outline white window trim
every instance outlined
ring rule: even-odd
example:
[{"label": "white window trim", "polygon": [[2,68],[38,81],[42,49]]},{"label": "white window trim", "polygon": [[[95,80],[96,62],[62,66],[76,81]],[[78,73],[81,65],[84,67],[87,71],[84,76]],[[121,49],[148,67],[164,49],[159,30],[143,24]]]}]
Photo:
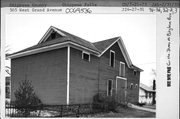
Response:
[{"label": "white window trim", "polygon": [[109,62],[110,60],[109,65],[110,66],[112,67],[111,64],[111,52],[114,53],[114,62],[113,67],[116,67],[115,66],[115,51],[111,50],[110,51],[110,58]]},{"label": "white window trim", "polygon": [[[126,64],[125,63],[120,61],[119,71],[119,75],[120,77],[121,68],[121,64],[125,64],[124,65]],[[125,66],[124,67],[124,78],[126,76],[125,74],[126,70],[125,72]]]},{"label": "white window trim", "polygon": [[127,78],[119,76],[116,76],[116,78],[121,78],[119,79],[127,80]]},{"label": "white window trim", "polygon": [[[133,74],[135,77],[137,75],[137,70],[133,70]],[[136,72],[136,74],[135,76],[134,72]]]},{"label": "white window trim", "polygon": [[127,90],[128,85],[127,87],[127,78],[122,77],[118,76],[116,76],[116,95],[117,93],[117,82],[118,78],[120,80],[125,80],[126,81],[125,85]]},{"label": "white window trim", "polygon": [[50,26],[50,28],[48,30],[41,39],[38,44],[41,44],[39,43],[45,42],[52,32],[52,31],[56,31],[58,33],[63,36],[67,36],[66,35],[55,28],[56,27]]},{"label": "white window trim", "polygon": [[89,56],[89,60],[88,60],[90,63],[90,53],[85,51],[82,52],[82,58],[84,61],[84,55],[83,54],[88,54]]},{"label": "white window trim", "polygon": [[[113,80],[112,79],[108,79],[107,82],[107,96],[112,96],[113,91]],[[112,86],[111,95],[108,95],[108,90],[109,80],[111,80],[112,82]]]},{"label": "white window trim", "polygon": [[116,41],[115,41],[109,46],[99,55],[98,54],[99,57],[103,55],[107,50],[117,42],[121,51],[122,51],[124,57],[129,68],[131,68],[129,67],[133,64],[132,63],[130,59],[129,55],[126,49],[122,39],[120,36],[119,39],[118,37]]},{"label": "white window trim", "polygon": [[138,84],[135,84],[135,88],[138,88]]},{"label": "white window trim", "polygon": [[[134,89],[133,88],[133,83],[130,83],[130,89]],[[131,87],[132,84],[132,88]]]}]

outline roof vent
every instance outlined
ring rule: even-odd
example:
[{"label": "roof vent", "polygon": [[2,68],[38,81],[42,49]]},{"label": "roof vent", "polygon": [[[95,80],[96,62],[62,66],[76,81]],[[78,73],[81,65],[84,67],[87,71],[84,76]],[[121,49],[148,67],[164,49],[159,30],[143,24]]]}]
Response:
[{"label": "roof vent", "polygon": [[55,39],[56,37],[56,32],[54,30],[51,34],[51,39]]}]

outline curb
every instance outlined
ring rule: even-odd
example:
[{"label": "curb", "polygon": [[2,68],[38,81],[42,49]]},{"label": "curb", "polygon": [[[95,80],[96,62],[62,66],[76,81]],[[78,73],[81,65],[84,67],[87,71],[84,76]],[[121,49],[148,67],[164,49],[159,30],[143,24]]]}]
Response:
[{"label": "curb", "polygon": [[141,107],[138,106],[130,103],[129,102],[127,106],[131,108],[142,110],[152,112],[154,112],[155,114],[156,110],[154,109],[152,109]]}]

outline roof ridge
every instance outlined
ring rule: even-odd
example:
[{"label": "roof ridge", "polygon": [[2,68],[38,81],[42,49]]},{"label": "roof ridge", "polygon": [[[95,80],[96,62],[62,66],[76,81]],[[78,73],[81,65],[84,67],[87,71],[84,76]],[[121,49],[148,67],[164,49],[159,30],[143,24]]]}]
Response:
[{"label": "roof ridge", "polygon": [[61,31],[65,33],[66,35],[66,33],[70,35],[72,35],[79,38],[84,40],[90,43],[92,43],[88,41],[83,38],[80,37],[66,31],[60,29],[56,27],[52,26],[52,27],[56,28],[56,29]]},{"label": "roof ridge", "polygon": [[[87,40],[85,40],[85,39],[75,35],[66,31],[65,31],[53,26],[50,27],[56,28],[55,29],[60,31],[67,35],[71,35],[70,36],[78,38],[80,40],[90,44],[92,46],[99,52],[99,50],[95,47],[93,43]],[[66,36],[67,37],[69,38],[70,37]],[[71,39],[72,38],[70,38],[70,39]]]},{"label": "roof ridge", "polygon": [[148,91],[155,91],[152,89],[150,89],[152,88],[146,85],[147,84],[140,83],[140,87]]},{"label": "roof ridge", "polygon": [[115,37],[114,37],[103,40],[95,42],[93,42],[93,44],[105,41],[111,40],[117,38],[122,38],[119,36]]},{"label": "roof ridge", "polygon": [[100,51],[101,51],[101,53],[112,44],[120,38],[121,37],[115,37],[111,38],[104,40],[96,42],[93,43],[94,46]]}]

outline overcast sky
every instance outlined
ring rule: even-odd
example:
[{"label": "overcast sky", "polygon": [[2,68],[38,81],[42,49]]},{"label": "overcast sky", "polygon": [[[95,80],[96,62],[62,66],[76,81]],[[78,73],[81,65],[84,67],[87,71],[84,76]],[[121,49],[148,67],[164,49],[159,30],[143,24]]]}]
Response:
[{"label": "overcast sky", "polygon": [[54,26],[58,28],[68,32],[92,42],[103,40],[114,37],[121,36],[131,59],[133,64],[143,69],[145,71],[141,73],[141,83],[149,85],[153,77],[151,73],[151,69],[156,69],[156,16],[153,14],[93,14],[83,15],[78,14],[74,15],[66,14],[10,14],[6,15],[5,26],[5,35],[6,45],[8,45],[10,49],[10,53],[18,51],[31,46],[37,44],[42,37],[50,26]]}]

